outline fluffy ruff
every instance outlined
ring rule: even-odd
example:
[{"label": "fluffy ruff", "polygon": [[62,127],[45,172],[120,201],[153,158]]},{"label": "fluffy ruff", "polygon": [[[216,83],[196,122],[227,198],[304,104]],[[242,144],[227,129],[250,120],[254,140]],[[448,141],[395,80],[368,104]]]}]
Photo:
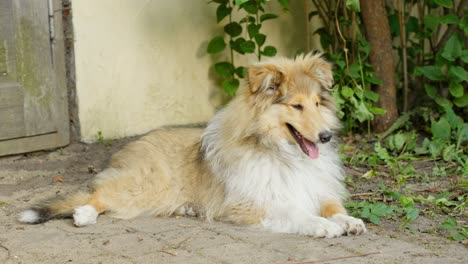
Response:
[{"label": "fluffy ruff", "polygon": [[342,183],[343,171],[336,149],[336,143],[332,136],[339,127],[333,100],[329,93],[332,83],[331,65],[318,54],[310,54],[293,59],[279,58],[262,63],[251,65],[248,70],[248,82],[242,87],[227,107],[216,114],[205,129],[186,128],[164,129],[154,131],[127,146],[113,157],[108,168],[97,175],[93,194],[81,193],[44,202],[20,213],[18,220],[24,223],[37,224],[58,216],[73,216],[76,226],[95,224],[99,213],[108,212],[115,217],[127,219],[142,215],[156,215],[165,216],[177,214],[203,217],[208,220],[219,220],[241,225],[258,226],[274,232],[296,233],[316,237],[337,237],[347,234],[360,234],[366,231],[363,221],[347,215],[341,201],[346,193]]}]

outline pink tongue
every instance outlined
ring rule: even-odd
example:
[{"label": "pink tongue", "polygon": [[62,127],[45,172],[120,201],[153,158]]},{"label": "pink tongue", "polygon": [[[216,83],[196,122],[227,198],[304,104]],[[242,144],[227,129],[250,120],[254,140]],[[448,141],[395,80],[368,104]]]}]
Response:
[{"label": "pink tongue", "polygon": [[303,143],[305,146],[307,150],[308,154],[309,157],[313,159],[317,159],[319,156],[319,150],[318,146],[314,143],[304,138],[302,139]]}]

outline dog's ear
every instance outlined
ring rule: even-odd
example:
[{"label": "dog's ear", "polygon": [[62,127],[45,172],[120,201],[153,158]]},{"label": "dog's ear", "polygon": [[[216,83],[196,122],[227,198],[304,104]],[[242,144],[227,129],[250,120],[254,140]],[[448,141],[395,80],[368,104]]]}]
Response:
[{"label": "dog's ear", "polygon": [[273,65],[253,65],[248,68],[248,82],[251,94],[255,94],[278,95],[285,93],[282,90],[281,84],[283,80],[283,74]]},{"label": "dog's ear", "polygon": [[321,53],[317,53],[315,54],[309,54],[305,56],[304,55],[305,70],[307,74],[318,81],[325,90],[332,91],[333,79],[332,64],[323,58]]}]

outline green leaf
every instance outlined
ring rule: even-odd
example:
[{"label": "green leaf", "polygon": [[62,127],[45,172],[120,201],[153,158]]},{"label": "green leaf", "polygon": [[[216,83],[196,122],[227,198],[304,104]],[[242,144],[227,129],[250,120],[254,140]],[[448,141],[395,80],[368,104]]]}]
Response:
[{"label": "green leaf", "polygon": [[361,70],[361,66],[359,64],[355,63],[354,63],[350,65],[349,70],[349,76],[355,79],[359,79],[361,76],[360,77]]},{"label": "green leaf", "polygon": [[451,145],[443,149],[442,153],[442,157],[444,161],[449,161],[456,158],[457,154],[456,152],[455,145]]},{"label": "green leaf", "polygon": [[414,204],[414,200],[410,197],[402,195],[399,200],[402,206],[404,207],[413,206]]},{"label": "green leaf", "polygon": [[390,207],[383,203],[375,203],[371,208],[371,213],[376,215],[380,217],[386,216],[392,213],[393,210]]},{"label": "green leaf", "polygon": [[464,89],[463,85],[459,83],[451,82],[449,85],[449,91],[451,95],[457,98],[462,97],[464,94]]},{"label": "green leaf", "polygon": [[452,0],[434,0],[435,3],[440,6],[447,8],[452,8],[453,6]]},{"label": "green leaf", "polygon": [[260,22],[266,21],[267,20],[274,19],[278,17],[278,15],[270,13],[265,13],[267,14],[262,14],[260,17]]},{"label": "green leaf", "polygon": [[455,98],[453,101],[454,104],[458,107],[463,108],[468,106],[468,93],[466,93],[461,97],[459,98]]},{"label": "green leaf", "polygon": [[388,17],[390,29],[391,35],[395,37],[398,36],[399,36],[400,32],[399,18],[397,14],[393,14]]},{"label": "green leaf", "polygon": [[[433,158],[439,157],[440,156],[442,151],[446,144],[445,143],[446,141],[441,139],[435,138],[437,139],[432,140],[428,146],[429,152]],[[436,168],[435,166],[434,168]]]},{"label": "green leaf", "polygon": [[376,77],[372,74],[373,75],[370,75],[365,79],[369,82],[373,84],[380,85],[378,86],[383,86],[383,84],[384,84],[382,80]]},{"label": "green leaf", "polygon": [[397,133],[394,137],[394,141],[395,149],[397,150],[401,150],[405,144],[407,140],[405,135],[401,133]]},{"label": "green leaf", "polygon": [[356,116],[359,121],[362,122],[373,119],[373,115],[372,114],[363,102],[361,100],[358,105],[355,114]]},{"label": "green leaf", "polygon": [[457,15],[455,14],[447,14],[449,15],[442,16],[439,21],[440,21],[441,24],[455,24],[459,23],[459,19]]},{"label": "green leaf", "polygon": [[235,72],[238,77],[241,78],[245,78],[245,77],[247,74],[247,68],[242,66],[241,66],[237,68],[236,68]]},{"label": "green leaf", "polygon": [[247,26],[247,29],[249,36],[251,39],[258,34],[261,27],[261,25],[257,25],[257,24],[252,23]]},{"label": "green leaf", "polygon": [[231,22],[224,27],[224,31],[232,37],[235,37],[241,34],[242,30],[241,24],[240,26],[237,22]]},{"label": "green leaf", "polygon": [[364,207],[363,210],[362,209],[360,216],[361,214],[361,217],[365,218],[369,218],[371,213],[370,210],[370,208],[368,207]]},{"label": "green leaf", "polygon": [[447,98],[443,97],[436,97],[435,100],[435,102],[443,108],[448,108],[446,107],[450,108],[452,107],[452,103]]},{"label": "green leaf", "polygon": [[468,35],[468,15],[466,14],[465,14],[462,19],[461,19],[459,23],[459,27],[463,30],[465,35]]},{"label": "green leaf", "polygon": [[451,66],[453,65],[449,66],[448,74],[451,80],[454,80],[458,82],[467,81],[468,81],[467,74],[467,72],[463,67],[459,66]]},{"label": "green leaf", "polygon": [[427,78],[434,81],[441,80],[443,79],[443,75],[439,67],[435,66],[423,66],[421,67],[417,67],[416,70],[416,75],[423,75]]},{"label": "green leaf", "polygon": [[379,94],[370,90],[365,90],[364,92],[364,96],[368,99],[374,102],[377,102],[379,99]]},{"label": "green leaf", "polygon": [[380,218],[377,216],[373,214],[371,216],[370,214],[369,220],[374,224],[379,225],[380,223]]},{"label": "green leaf", "polygon": [[221,22],[224,18],[230,14],[232,10],[233,9],[229,7],[226,5],[222,4],[220,5],[219,5],[216,11],[217,23]]},{"label": "green leaf", "polygon": [[254,38],[255,40],[255,41],[260,48],[263,44],[264,44],[266,39],[266,35],[259,33],[257,34],[256,34]]},{"label": "green leaf", "polygon": [[360,12],[360,5],[359,0],[346,0],[346,8],[351,11],[356,12]]},{"label": "green leaf", "polygon": [[233,65],[229,62],[219,62],[214,65],[216,73],[222,77],[227,78],[229,78],[233,76],[235,70]]},{"label": "green leaf", "polygon": [[238,5],[240,5],[246,2],[251,1],[249,0],[235,0],[235,4]]},{"label": "green leaf", "polygon": [[435,15],[431,14],[427,14],[429,15],[424,16],[423,21],[424,28],[430,32],[433,32],[439,23],[439,18]]},{"label": "green leaf", "polygon": [[341,95],[346,98],[351,98],[349,97],[353,96],[354,92],[350,87],[346,86],[345,86],[343,87],[342,87],[341,91]]},{"label": "green leaf", "polygon": [[418,208],[410,207],[408,208],[406,208],[406,218],[411,221],[413,221],[418,218],[419,214],[419,210]]},{"label": "green leaf", "polygon": [[452,128],[455,128],[462,124],[463,124],[463,119],[455,114],[454,110],[450,107],[444,107],[445,115],[445,116],[449,123]]},{"label": "green leaf", "polygon": [[435,87],[431,85],[427,84],[426,83],[424,87],[426,92],[426,93],[430,98],[434,99],[437,95],[437,91]]},{"label": "green leaf", "polygon": [[463,48],[463,44],[461,39],[455,34],[453,34],[447,41],[441,54],[441,56],[448,60],[452,62],[458,58],[461,57]]},{"label": "green leaf", "polygon": [[462,53],[461,58],[464,63],[468,63],[468,48],[467,50],[463,50]]},{"label": "green leaf", "polygon": [[382,108],[376,107],[371,106],[369,109],[370,112],[375,115],[382,115],[386,113],[386,110]]},{"label": "green leaf", "polygon": [[452,229],[456,227],[458,225],[455,219],[451,217],[447,217],[446,220],[439,225],[441,228],[448,229]]},{"label": "green leaf", "polygon": [[283,8],[283,9],[287,10],[288,9],[289,1],[287,0],[278,0],[280,4]]},{"label": "green leaf", "polygon": [[226,46],[226,42],[225,44],[224,39],[222,36],[216,36],[218,37],[214,37],[209,43],[207,48],[207,52],[211,54],[220,52],[224,50]]},{"label": "green leaf", "polygon": [[447,141],[450,139],[451,133],[451,128],[449,122],[443,117],[442,117],[436,122],[433,121],[431,125],[431,130],[433,137],[433,138]]},{"label": "green leaf", "polygon": [[235,40],[230,42],[230,47],[237,52],[241,54],[245,54],[245,52],[241,49],[241,45],[247,41],[244,38],[240,37]]},{"label": "green leaf", "polygon": [[226,79],[228,80],[224,80],[222,84],[224,91],[230,96],[234,96],[238,88],[240,83],[238,79]]},{"label": "green leaf", "polygon": [[255,43],[253,41],[249,40],[240,44],[240,49],[245,53],[254,53],[255,51]]},{"label": "green leaf", "polygon": [[252,14],[257,14],[258,10],[257,4],[253,1],[244,1],[244,3],[239,6],[244,9],[247,13]]},{"label": "green leaf", "polygon": [[268,57],[272,57],[276,55],[277,51],[275,47],[271,46],[266,46],[262,52],[261,50],[261,54]]},{"label": "green leaf", "polygon": [[415,16],[410,16],[406,25],[406,32],[407,34],[411,32],[418,32],[419,30],[419,22],[418,18],[414,17]]},{"label": "green leaf", "polygon": [[451,230],[450,233],[451,238],[455,241],[461,241],[466,239],[466,236],[456,230]]}]

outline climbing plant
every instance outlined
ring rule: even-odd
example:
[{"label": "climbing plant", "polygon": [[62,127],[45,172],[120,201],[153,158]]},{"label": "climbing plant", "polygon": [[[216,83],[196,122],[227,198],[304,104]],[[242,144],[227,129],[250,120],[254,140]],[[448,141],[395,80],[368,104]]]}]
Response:
[{"label": "climbing plant", "polygon": [[[266,5],[270,4],[268,0],[214,0],[209,3],[217,4],[216,13],[216,20],[218,24],[223,25],[223,34],[215,36],[210,41],[207,48],[207,53],[214,54],[224,52],[228,53],[229,60],[224,61],[220,61],[214,64],[214,69],[216,73],[222,80],[222,88],[229,96],[233,96],[238,88],[240,83],[239,79],[246,77],[246,68],[240,65],[235,62],[235,53],[240,55],[255,54],[259,62],[263,56],[270,57],[276,55],[277,50],[274,46],[266,44],[267,40],[267,36],[262,30],[264,23],[269,20],[276,19],[278,15],[270,12],[266,12]],[[286,11],[288,7],[288,0],[277,0]]]}]

